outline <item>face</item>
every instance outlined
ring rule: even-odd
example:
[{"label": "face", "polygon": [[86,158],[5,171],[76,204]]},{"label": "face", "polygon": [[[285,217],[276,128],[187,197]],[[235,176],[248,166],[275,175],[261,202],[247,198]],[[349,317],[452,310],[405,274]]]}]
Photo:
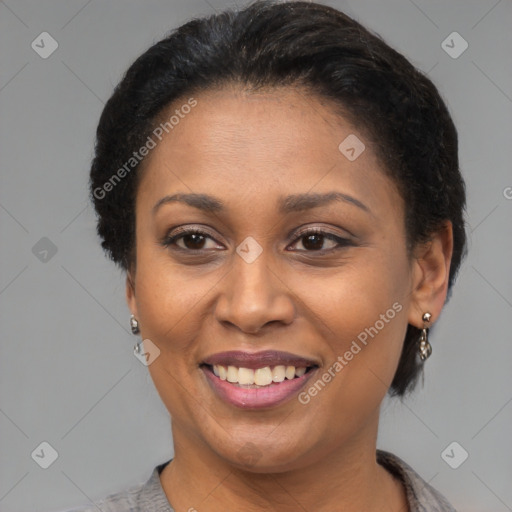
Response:
[{"label": "face", "polygon": [[[160,355],[148,367],[156,387],[172,418],[175,443],[196,443],[206,453],[240,467],[276,472],[302,467],[335,453],[336,449],[370,439],[377,424],[379,406],[395,374],[412,304],[411,266],[406,251],[403,202],[363,135],[336,113],[331,105],[295,89],[277,89],[252,94],[228,88],[195,95],[196,104],[151,152],[146,161],[136,200],[136,265],[127,288],[129,307],[139,320],[141,335],[160,350]],[[171,108],[177,110],[187,99]]]}]

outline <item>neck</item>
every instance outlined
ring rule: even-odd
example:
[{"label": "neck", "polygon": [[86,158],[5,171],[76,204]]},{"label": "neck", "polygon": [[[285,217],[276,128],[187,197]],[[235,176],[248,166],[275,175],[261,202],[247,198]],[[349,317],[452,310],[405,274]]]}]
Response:
[{"label": "neck", "polygon": [[378,418],[365,431],[358,434],[357,438],[334,449],[330,447],[323,457],[305,456],[310,463],[298,465],[295,469],[277,473],[262,473],[240,470],[195,438],[191,438],[186,429],[182,429],[173,424],[175,455],[171,463],[165,467],[160,477],[165,494],[176,512],[200,510],[211,512],[230,510],[243,510],[249,512],[257,512],[278,507],[281,512],[295,512],[299,510],[314,510],[319,512],[337,510],[348,512],[364,510],[368,512],[394,510],[409,511],[403,486],[375,461]]}]

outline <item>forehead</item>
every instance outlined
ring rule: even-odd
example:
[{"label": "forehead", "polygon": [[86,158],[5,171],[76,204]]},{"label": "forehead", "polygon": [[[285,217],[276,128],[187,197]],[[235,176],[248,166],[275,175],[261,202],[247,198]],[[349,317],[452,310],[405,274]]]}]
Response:
[{"label": "forehead", "polygon": [[364,135],[341,116],[333,103],[313,95],[302,89],[283,88],[249,92],[233,86],[196,94],[193,99],[196,105],[192,108],[182,108],[191,101],[188,97],[175,101],[160,119],[164,122],[174,116],[173,126],[157,143],[145,162],[138,198],[143,201],[157,201],[158,197],[176,191],[192,193],[208,193],[223,197],[226,203],[249,202],[267,206],[285,193],[324,192],[336,190],[360,199],[365,203],[376,203],[378,208],[397,207],[397,191],[385,173]]}]

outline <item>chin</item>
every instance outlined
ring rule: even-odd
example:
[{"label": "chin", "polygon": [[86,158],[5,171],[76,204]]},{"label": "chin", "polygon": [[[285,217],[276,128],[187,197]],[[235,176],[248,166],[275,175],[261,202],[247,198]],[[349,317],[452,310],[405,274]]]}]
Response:
[{"label": "chin", "polygon": [[304,443],[298,442],[292,446],[289,441],[284,443],[279,439],[274,440],[270,443],[268,439],[255,440],[253,436],[248,436],[248,441],[237,441],[235,445],[231,444],[227,449],[215,450],[227,463],[243,471],[254,473],[279,473],[289,471],[298,467],[306,463],[304,458],[305,454],[305,450]]}]

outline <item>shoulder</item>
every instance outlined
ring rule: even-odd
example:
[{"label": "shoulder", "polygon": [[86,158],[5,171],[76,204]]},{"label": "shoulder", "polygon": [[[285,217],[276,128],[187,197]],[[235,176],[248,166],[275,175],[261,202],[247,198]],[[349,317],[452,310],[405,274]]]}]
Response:
[{"label": "shoulder", "polygon": [[111,494],[93,504],[87,506],[66,511],[67,512],[137,512],[141,511],[137,504],[143,487],[142,485],[136,487],[134,486],[117,493]]},{"label": "shoulder", "polygon": [[170,512],[174,512],[168,501],[161,485],[159,476],[164,467],[170,462],[170,460],[155,467],[150,477],[146,483],[132,486],[122,491],[109,495],[102,499],[84,507],[72,509],[64,512]]},{"label": "shoulder", "polygon": [[405,488],[409,505],[411,512],[456,512],[455,508],[451,505],[443,495],[424,480],[405,462],[397,456],[391,453],[377,449],[377,461],[396,477],[400,479],[403,483]]}]

